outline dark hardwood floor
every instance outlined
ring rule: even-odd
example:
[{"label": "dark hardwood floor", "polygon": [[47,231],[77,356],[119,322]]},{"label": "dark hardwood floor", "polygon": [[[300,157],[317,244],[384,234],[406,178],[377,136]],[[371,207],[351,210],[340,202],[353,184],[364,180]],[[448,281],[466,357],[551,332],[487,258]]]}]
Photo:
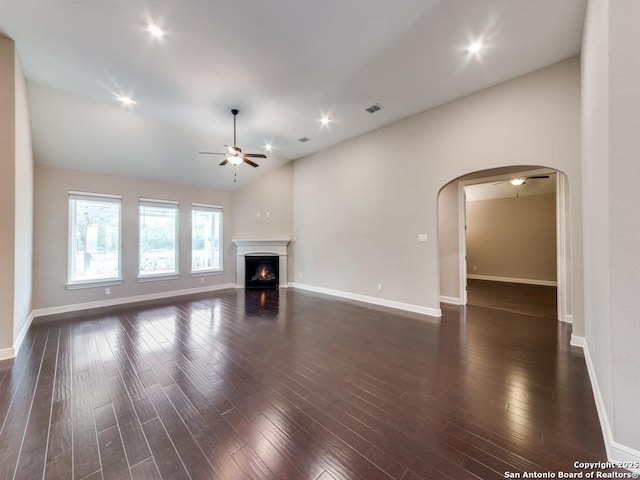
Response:
[{"label": "dark hardwood floor", "polygon": [[557,319],[557,287],[553,286],[521,284],[473,279],[467,279],[467,304],[471,305],[534,316]]},{"label": "dark hardwood floor", "polygon": [[582,352],[569,346],[570,326],[547,319],[485,308],[444,306],[441,321],[290,289],[265,291],[224,291],[196,301],[128,310],[123,313],[33,326],[15,361],[0,364],[0,479],[293,479],[505,479],[505,472],[572,472],[574,461],[605,461],[606,457],[591,388]]}]

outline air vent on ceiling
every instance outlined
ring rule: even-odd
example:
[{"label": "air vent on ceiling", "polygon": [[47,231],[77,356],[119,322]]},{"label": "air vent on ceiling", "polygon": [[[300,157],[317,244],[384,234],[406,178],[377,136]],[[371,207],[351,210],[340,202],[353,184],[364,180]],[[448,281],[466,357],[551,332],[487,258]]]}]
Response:
[{"label": "air vent on ceiling", "polygon": [[365,109],[370,113],[374,113],[382,109],[382,106],[378,103],[375,104]]},{"label": "air vent on ceiling", "polygon": [[300,142],[305,143],[309,141],[310,139],[307,137],[302,137],[297,140]]}]

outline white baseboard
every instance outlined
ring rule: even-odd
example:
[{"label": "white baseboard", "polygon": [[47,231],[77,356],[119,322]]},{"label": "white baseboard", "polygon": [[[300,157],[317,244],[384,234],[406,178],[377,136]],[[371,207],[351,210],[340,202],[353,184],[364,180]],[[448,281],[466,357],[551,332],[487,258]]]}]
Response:
[{"label": "white baseboard", "polygon": [[0,361],[12,359],[16,357],[30,327],[32,323],[35,316],[33,310],[28,317],[27,320],[16,338],[13,347],[8,348],[0,349]]},{"label": "white baseboard", "polygon": [[28,317],[26,321],[14,342],[14,356],[18,356],[17,355],[23,343],[29,329],[35,317],[34,311],[32,311]]},{"label": "white baseboard", "polygon": [[441,295],[439,298],[440,302],[443,303],[455,305],[462,305],[462,299],[458,297],[453,297],[445,296]]},{"label": "white baseboard", "polygon": [[532,285],[553,286],[557,286],[557,281],[551,281],[532,279],[515,278],[507,277],[502,277],[482,275],[472,274],[467,274],[467,279],[473,279],[493,281],[511,283],[528,284]]},{"label": "white baseboard", "polygon": [[590,380],[603,435],[607,456],[609,461],[616,464],[621,462],[621,466],[636,473],[640,473],[640,469],[636,468],[629,468],[629,465],[640,465],[640,451],[631,448],[614,441],[612,431],[607,414],[605,404],[600,390],[592,360],[589,351],[588,344],[585,337],[577,336],[572,334],[570,344],[583,349]]},{"label": "white baseboard", "polygon": [[15,356],[16,351],[14,347],[12,347],[8,348],[0,349],[0,361],[13,359],[16,355]]},{"label": "white baseboard", "polygon": [[45,308],[33,310],[32,316],[36,317],[73,312],[79,311],[112,306],[169,298],[193,294],[211,292],[221,290],[234,288],[236,283],[230,283],[218,285],[155,293],[151,294],[125,297],[99,301]]},{"label": "white baseboard", "polygon": [[364,295],[341,291],[297,283],[289,283],[289,286],[299,289],[330,295],[371,304],[417,313],[434,317],[442,317],[441,309],[426,307],[410,304],[374,297]]},{"label": "white baseboard", "polygon": [[[584,349],[586,345],[586,341],[584,337],[580,336],[576,336],[576,335],[572,333],[570,341],[570,345],[573,346],[579,347]],[[586,351],[585,353],[585,359],[586,357]],[[589,367],[589,365],[586,366]]]},{"label": "white baseboard", "polygon": [[561,321],[565,322],[566,323],[573,324],[573,315],[569,314],[566,314],[563,320],[562,318]]}]

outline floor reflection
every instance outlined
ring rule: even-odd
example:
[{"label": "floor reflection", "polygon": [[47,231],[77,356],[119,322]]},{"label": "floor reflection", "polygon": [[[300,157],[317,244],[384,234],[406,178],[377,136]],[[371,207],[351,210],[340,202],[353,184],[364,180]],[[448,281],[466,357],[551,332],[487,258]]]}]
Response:
[{"label": "floor reflection", "polygon": [[244,305],[245,315],[248,317],[258,317],[266,319],[277,319],[279,311],[280,295],[279,289],[275,288],[267,288],[265,289],[245,289],[245,300]]}]

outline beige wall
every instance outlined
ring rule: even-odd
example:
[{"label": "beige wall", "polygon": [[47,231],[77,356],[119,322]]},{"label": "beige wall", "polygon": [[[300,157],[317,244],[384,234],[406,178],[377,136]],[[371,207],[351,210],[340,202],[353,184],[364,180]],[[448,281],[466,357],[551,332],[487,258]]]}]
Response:
[{"label": "beige wall", "polygon": [[31,138],[25,79],[12,40],[0,36],[0,120],[0,307],[0,359],[13,356],[20,342],[20,336],[25,334],[32,308],[32,251],[33,229],[33,158],[31,148]]},{"label": "beige wall", "polygon": [[[576,281],[573,293],[576,310],[582,303],[581,197],[580,180],[580,93],[579,60],[574,58],[395,123],[294,163],[294,234],[297,238],[294,280],[299,283],[422,306],[435,310],[439,309],[438,216],[438,193],[444,185],[470,172],[513,165],[540,165],[564,172],[569,179],[572,228],[573,277]],[[574,311],[576,332],[582,330],[581,311]],[[429,234],[429,242],[417,242],[419,233]],[[383,291],[376,290],[377,283],[383,283]]]},{"label": "beige wall", "polygon": [[0,352],[13,348],[14,289],[15,219],[15,71],[14,42],[0,35],[0,103],[0,221],[2,225],[0,229]]},{"label": "beige wall", "polygon": [[461,303],[460,288],[460,268],[459,264],[460,258],[459,215],[459,182],[452,182],[442,189],[438,198],[438,235],[440,290],[440,295],[450,302]]},{"label": "beige wall", "polygon": [[557,274],[556,233],[556,194],[547,194],[466,202],[466,219],[467,270],[467,274],[509,279],[532,280],[555,282]]},{"label": "beige wall", "polygon": [[[102,301],[112,301],[122,298],[159,294],[167,292],[212,288],[223,285],[235,284],[235,248],[231,243],[231,208],[230,193],[200,188],[156,182],[116,176],[81,172],[45,166],[37,164],[35,172],[34,284],[34,308],[39,310]],[[106,296],[104,287],[67,290],[65,286],[68,274],[68,195],[69,190],[122,195],[122,242],[123,284],[110,287],[111,294]],[[181,277],[176,280],[165,280],[139,283],[137,279],[138,225],[138,197],[178,201],[180,206],[179,216],[179,262]],[[201,203],[222,206],[224,214],[224,274],[190,278],[190,233],[191,203]]]},{"label": "beige wall", "polygon": [[290,163],[260,178],[247,186],[234,191],[231,195],[232,204],[233,238],[244,239],[291,239],[293,208],[293,200],[292,195],[293,167]]},{"label": "beige wall", "polygon": [[637,158],[640,151],[640,99],[637,94],[640,77],[638,54],[640,47],[636,20],[640,15],[640,3],[634,0],[589,1],[583,41],[583,78],[584,92],[582,105],[585,227],[584,232],[585,254],[585,329],[587,361],[593,372],[592,381],[598,389],[597,402],[603,422],[603,431],[610,455],[617,460],[640,460],[640,416],[637,411],[640,394],[640,323],[638,316],[640,301],[638,290],[640,283],[640,217],[637,212],[640,195],[638,184],[640,165]]},{"label": "beige wall", "polygon": [[22,340],[17,337],[25,334],[30,314],[32,310],[32,298],[33,234],[33,227],[34,167],[26,83],[19,61],[16,55],[15,64],[15,108],[16,120],[15,143],[15,221],[14,306],[14,314],[13,337],[14,345]]},{"label": "beige wall", "polygon": [[[292,240],[293,218],[293,164],[289,163],[242,188],[231,193],[233,235],[233,239],[287,239]],[[292,278],[294,266],[293,244],[288,247],[287,271],[287,279]]]}]

